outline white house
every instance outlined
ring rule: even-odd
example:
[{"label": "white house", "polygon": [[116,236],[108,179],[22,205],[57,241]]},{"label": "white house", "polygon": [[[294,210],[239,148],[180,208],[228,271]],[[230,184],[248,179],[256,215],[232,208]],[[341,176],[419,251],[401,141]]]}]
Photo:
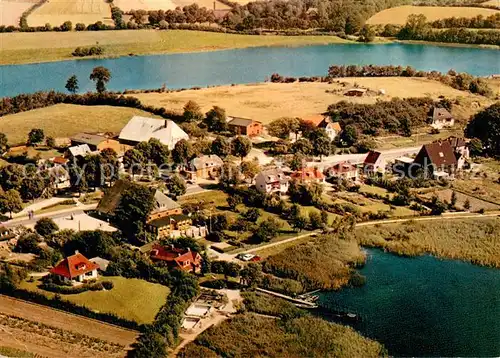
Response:
[{"label": "white house", "polygon": [[120,133],[119,140],[122,144],[135,145],[141,142],[146,141],[152,138],[158,139],[162,143],[173,149],[176,143],[182,139],[188,140],[189,136],[174,122],[170,120],[164,120],[146,117],[134,116],[130,120]]},{"label": "white house", "polygon": [[274,168],[261,171],[256,177],[255,182],[256,188],[259,192],[264,193],[285,193],[288,191],[289,181],[281,169]]},{"label": "white house", "polygon": [[74,146],[68,148],[68,150],[67,154],[70,159],[73,159],[79,156],[84,157],[88,154],[92,152],[90,148],[87,144],[83,144]]},{"label": "white house", "polygon": [[364,161],[363,166],[363,170],[365,175],[385,174],[387,164],[387,160],[383,156],[381,152],[375,151],[370,151]]},{"label": "white house", "polygon": [[90,261],[84,256],[77,251],[76,251],[74,255],[67,257],[50,270],[50,274],[60,277],[64,282],[73,283],[81,283],[92,279],[96,279],[98,276],[97,270],[99,269],[99,265]]},{"label": "white house", "polygon": [[357,167],[347,162],[341,162],[334,165],[326,170],[327,175],[332,178],[340,178],[348,180],[357,181],[359,176]]},{"label": "white house", "polygon": [[315,127],[319,128],[323,128],[327,134],[330,140],[335,140],[342,130],[339,122],[334,122],[329,116],[321,115],[323,114],[314,115],[312,116],[306,117],[302,120],[312,123]]},{"label": "white house", "polygon": [[439,108],[435,107],[433,110],[432,122],[431,126],[436,129],[441,129],[447,127],[452,127],[454,124],[454,119],[450,112],[444,108]]}]

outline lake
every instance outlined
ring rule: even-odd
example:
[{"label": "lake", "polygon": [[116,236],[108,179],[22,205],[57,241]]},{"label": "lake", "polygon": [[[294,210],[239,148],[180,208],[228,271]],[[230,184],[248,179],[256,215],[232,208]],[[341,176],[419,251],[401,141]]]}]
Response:
[{"label": "lake", "polygon": [[360,288],[351,288],[336,292],[329,292],[320,294],[320,302],[331,307],[341,307],[360,314],[364,321],[354,328],[367,335],[383,343],[388,349],[391,355],[404,356],[500,356],[500,270],[475,266],[464,262],[451,260],[441,260],[431,256],[422,256],[414,258],[403,258],[378,250],[369,249],[367,264],[360,271],[367,279],[366,285]]},{"label": "lake", "polygon": [[18,94],[53,89],[63,91],[67,78],[75,73],[79,78],[81,91],[93,90],[94,86],[87,77],[95,66],[104,66],[110,69],[113,77],[107,88],[113,90],[160,88],[164,83],[170,88],[261,82],[275,72],[289,76],[304,76],[325,75],[331,64],[347,64],[410,65],[420,70],[436,70],[445,72],[452,68],[460,72],[468,72],[474,75],[483,76],[500,73],[500,50],[490,49],[393,43],[380,45],[350,44],[341,44],[299,47],[265,47],[205,52],[116,58],[110,59],[66,61],[36,64],[0,66],[0,96],[10,96]]}]

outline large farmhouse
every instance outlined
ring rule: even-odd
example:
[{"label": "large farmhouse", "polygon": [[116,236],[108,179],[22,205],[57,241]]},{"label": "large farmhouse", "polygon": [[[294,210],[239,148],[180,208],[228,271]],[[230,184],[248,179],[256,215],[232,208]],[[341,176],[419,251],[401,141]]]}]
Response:
[{"label": "large farmhouse", "polygon": [[134,146],[141,142],[146,141],[152,138],[158,139],[162,143],[173,149],[176,143],[182,139],[188,140],[189,136],[174,122],[170,120],[162,120],[148,117],[134,116],[121,131],[119,135],[119,139],[120,143]]}]

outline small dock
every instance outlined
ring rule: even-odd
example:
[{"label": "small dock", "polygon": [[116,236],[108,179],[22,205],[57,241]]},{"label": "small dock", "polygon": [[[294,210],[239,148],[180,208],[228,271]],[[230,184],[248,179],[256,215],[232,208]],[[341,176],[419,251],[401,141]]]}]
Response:
[{"label": "small dock", "polygon": [[291,297],[283,294],[272,291],[267,290],[260,288],[256,288],[257,291],[281,298],[291,302],[297,305],[301,305],[298,307],[307,308],[317,308],[318,306],[317,304],[304,300],[296,298]]}]

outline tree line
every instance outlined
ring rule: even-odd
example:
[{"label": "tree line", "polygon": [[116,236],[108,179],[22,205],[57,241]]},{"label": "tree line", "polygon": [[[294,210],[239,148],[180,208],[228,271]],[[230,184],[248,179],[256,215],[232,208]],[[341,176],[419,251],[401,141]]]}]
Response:
[{"label": "tree line", "polygon": [[421,14],[419,15],[410,15],[406,23],[396,35],[399,40],[412,40],[438,42],[474,44],[483,44],[496,45],[500,46],[500,31],[476,30],[471,30],[463,28],[436,29],[432,29],[431,24],[427,23],[427,18]]},{"label": "tree line", "polygon": [[401,66],[388,65],[384,66],[374,65],[366,65],[362,66],[356,65],[331,65],[328,71],[328,78],[357,77],[423,77],[434,80],[437,80],[456,89],[468,91],[486,96],[490,96],[494,93],[483,78],[473,76],[467,73],[458,73],[451,68],[446,74],[436,71],[418,71],[414,68],[410,66],[405,67]]},{"label": "tree line", "polygon": [[451,28],[490,28],[488,29],[500,28],[500,12],[486,17],[482,15],[478,15],[474,17],[470,18],[464,17],[454,17],[442,19],[437,20],[430,22],[431,27],[440,29]]}]

